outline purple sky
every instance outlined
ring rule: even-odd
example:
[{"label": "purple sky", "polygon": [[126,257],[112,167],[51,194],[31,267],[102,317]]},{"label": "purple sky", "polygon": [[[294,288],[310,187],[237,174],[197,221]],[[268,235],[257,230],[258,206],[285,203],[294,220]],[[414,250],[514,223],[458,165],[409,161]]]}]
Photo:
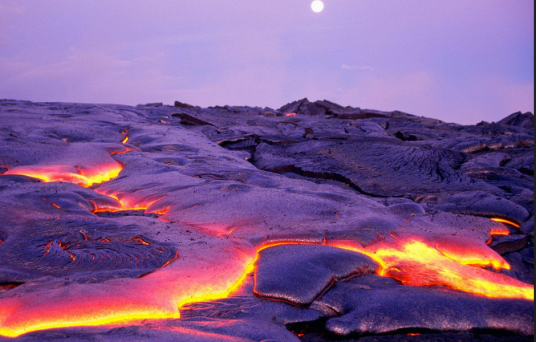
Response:
[{"label": "purple sky", "polygon": [[172,103],[176,100],[202,106],[217,105],[257,105],[277,108],[288,102],[305,97],[311,100],[327,99],[344,105],[383,110],[397,110],[459,123],[476,123],[482,120],[496,121],[515,111],[534,111],[534,0],[325,0],[325,10],[317,15],[310,8],[311,0],[97,0],[87,1],[55,0],[1,0],[0,5],[0,97],[40,101],[86,102],[136,104],[150,102]]}]

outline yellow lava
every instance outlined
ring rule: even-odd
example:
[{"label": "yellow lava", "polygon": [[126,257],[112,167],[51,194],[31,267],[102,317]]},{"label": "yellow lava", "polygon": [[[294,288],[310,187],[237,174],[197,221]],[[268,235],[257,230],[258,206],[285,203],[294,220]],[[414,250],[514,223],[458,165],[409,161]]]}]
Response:
[{"label": "yellow lava", "polygon": [[505,219],[499,218],[491,218],[492,221],[497,222],[503,223],[514,226],[514,227],[518,228],[521,226],[516,223]]},{"label": "yellow lava", "polygon": [[114,164],[107,165],[90,171],[82,171],[67,165],[44,165],[22,166],[16,167],[6,172],[5,175],[21,175],[42,180],[44,182],[67,182],[77,184],[83,187],[89,187],[94,184],[98,184],[117,178],[123,167],[117,162]]},{"label": "yellow lava", "polygon": [[[419,286],[443,285],[453,289],[493,298],[512,298],[534,300],[534,287],[502,274],[463,264],[455,260],[422,242],[417,239],[409,239],[402,242],[398,242],[394,245],[376,244],[365,249],[366,254],[382,260],[383,268],[379,275],[391,277],[400,281],[406,285]],[[473,261],[478,265],[478,259]]]}]

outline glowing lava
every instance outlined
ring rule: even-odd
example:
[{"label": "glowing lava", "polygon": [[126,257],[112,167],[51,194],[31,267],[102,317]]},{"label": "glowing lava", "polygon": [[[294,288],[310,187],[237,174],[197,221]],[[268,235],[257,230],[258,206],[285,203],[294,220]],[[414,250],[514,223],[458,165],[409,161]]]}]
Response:
[{"label": "glowing lava", "polygon": [[[209,301],[226,298],[242,286],[248,274],[253,273],[260,250],[280,245],[311,243],[273,242],[258,248],[254,255],[242,252],[233,247],[202,251],[199,258],[189,258],[193,264],[170,264],[158,271],[136,280],[120,279],[93,285],[77,284],[58,289],[27,293],[23,296],[12,296],[0,299],[0,335],[14,337],[33,331],[64,327],[108,325],[126,325],[142,319],[159,319],[180,318],[179,308],[187,304]],[[345,241],[340,242],[341,248],[366,254],[379,262],[382,267],[378,274],[397,279],[406,285],[419,286],[444,285],[454,289],[489,297],[534,299],[534,290],[532,286],[503,275],[459,263],[417,239],[408,239],[404,241],[398,239],[391,246],[382,241],[364,249],[360,245]],[[335,247],[339,245],[338,240],[326,243]]]},{"label": "glowing lava", "polygon": [[[147,211],[150,206],[167,196],[163,196],[156,199],[138,201],[134,200],[130,200],[125,197],[120,199],[117,195],[107,193],[98,189],[94,190],[99,194],[107,196],[114,199],[120,203],[120,207],[100,207],[95,204],[95,209],[94,213],[107,212],[132,211]],[[149,212],[161,215],[165,215],[169,211],[170,207],[167,207],[160,210],[152,210]]]},{"label": "glowing lava", "polygon": [[16,337],[29,332],[57,328],[108,325],[127,325],[137,321],[149,319],[180,319],[179,308],[186,304],[216,300],[228,297],[243,284],[247,275],[253,271],[253,256],[230,246],[220,246],[191,255],[189,259],[167,265],[157,271],[139,279],[116,279],[100,284],[77,284],[35,292],[25,293],[23,295],[0,298],[0,336]]},{"label": "glowing lava", "polygon": [[499,218],[491,218],[492,221],[503,223],[513,226],[517,228],[518,228],[521,226],[516,223],[505,219]]},{"label": "glowing lava", "polygon": [[[138,320],[180,318],[179,308],[187,304],[216,300],[228,297],[242,286],[248,274],[252,273],[261,250],[279,245],[300,244],[295,242],[280,242],[268,243],[252,251],[244,252],[233,246],[223,244],[230,243],[228,239],[221,239],[221,244],[215,244],[213,248],[194,252],[178,261],[178,254],[155,272],[138,279],[116,279],[100,284],[74,284],[63,287],[0,297],[0,336],[15,337],[29,332],[55,328],[117,324],[126,325]],[[417,238],[396,238],[390,242],[380,241],[364,248],[352,240],[322,242],[328,245],[368,255],[381,265],[379,275],[391,277],[409,286],[423,286],[442,285],[456,290],[494,298],[534,299],[534,287],[504,275],[485,270],[471,265],[508,269],[509,265],[497,254],[486,246],[458,240],[424,241]],[[15,167],[4,174],[22,175],[40,179],[46,182],[70,182],[86,187],[108,181],[119,176],[122,167],[117,161],[92,169],[83,169],[65,165],[40,165]],[[99,192],[118,201],[117,208],[96,208],[96,211],[146,210],[164,197],[136,201],[132,195],[119,195]],[[491,230],[490,235],[507,235],[509,230],[505,227]],[[512,222],[500,218],[492,220],[520,227]],[[136,238],[137,243],[150,244],[141,238]],[[44,246],[44,254],[49,252],[50,243]],[[159,210],[158,214],[165,214],[169,208]],[[70,258],[75,261],[75,254],[69,253]],[[128,136],[124,136],[123,143],[128,142]],[[286,116],[293,116],[297,113],[287,113]],[[50,202],[55,208],[60,207]]]},{"label": "glowing lava", "polygon": [[98,184],[117,178],[123,167],[117,162],[97,168],[85,170],[66,165],[43,165],[21,166],[16,167],[6,172],[5,175],[21,175],[42,180],[44,182],[67,182],[77,184],[84,187],[89,187],[94,184]]},{"label": "glowing lava", "polygon": [[[121,164],[115,160],[111,160],[94,167],[83,167],[67,165],[36,165],[18,166],[4,173],[6,175],[21,175],[42,180],[44,182],[65,182],[77,184],[83,187],[89,187],[95,184],[106,182],[118,177],[123,168]],[[109,155],[126,153],[132,151],[126,147],[124,151],[113,151]],[[130,137],[126,136],[121,143],[126,143]],[[124,131],[123,135],[127,134]]]},{"label": "glowing lava", "polygon": [[490,231],[490,235],[493,236],[506,236],[510,235],[510,231],[505,227],[497,227],[499,228],[494,228]]},{"label": "glowing lava", "polygon": [[418,286],[444,285],[453,289],[494,298],[514,298],[534,300],[534,288],[530,285],[501,274],[462,264],[423,242],[416,239],[408,239],[404,241],[399,240],[392,244],[379,243],[365,248],[365,254],[381,260],[383,268],[379,275],[387,276],[399,280],[405,285]]}]

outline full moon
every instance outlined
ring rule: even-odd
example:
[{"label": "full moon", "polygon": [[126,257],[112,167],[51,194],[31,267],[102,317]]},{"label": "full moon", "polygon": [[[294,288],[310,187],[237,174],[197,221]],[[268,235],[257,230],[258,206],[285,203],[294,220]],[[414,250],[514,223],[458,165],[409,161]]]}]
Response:
[{"label": "full moon", "polygon": [[318,13],[322,11],[323,11],[324,7],[324,3],[320,0],[316,0],[312,2],[311,7],[314,12]]}]

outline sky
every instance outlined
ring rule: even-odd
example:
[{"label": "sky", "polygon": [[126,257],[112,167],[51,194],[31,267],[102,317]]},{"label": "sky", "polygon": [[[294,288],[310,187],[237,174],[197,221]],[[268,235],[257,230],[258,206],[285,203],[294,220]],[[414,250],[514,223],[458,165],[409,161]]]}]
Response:
[{"label": "sky", "polygon": [[534,0],[324,0],[325,10],[318,14],[311,10],[311,0],[109,0],[76,1],[66,0],[0,0],[0,98],[40,101],[136,104],[152,102],[171,104],[176,100],[204,107],[218,105],[243,105],[278,108],[289,102],[306,97],[312,101],[326,99],[343,105],[389,111],[394,110],[464,124],[496,121],[516,111],[534,111]]}]

